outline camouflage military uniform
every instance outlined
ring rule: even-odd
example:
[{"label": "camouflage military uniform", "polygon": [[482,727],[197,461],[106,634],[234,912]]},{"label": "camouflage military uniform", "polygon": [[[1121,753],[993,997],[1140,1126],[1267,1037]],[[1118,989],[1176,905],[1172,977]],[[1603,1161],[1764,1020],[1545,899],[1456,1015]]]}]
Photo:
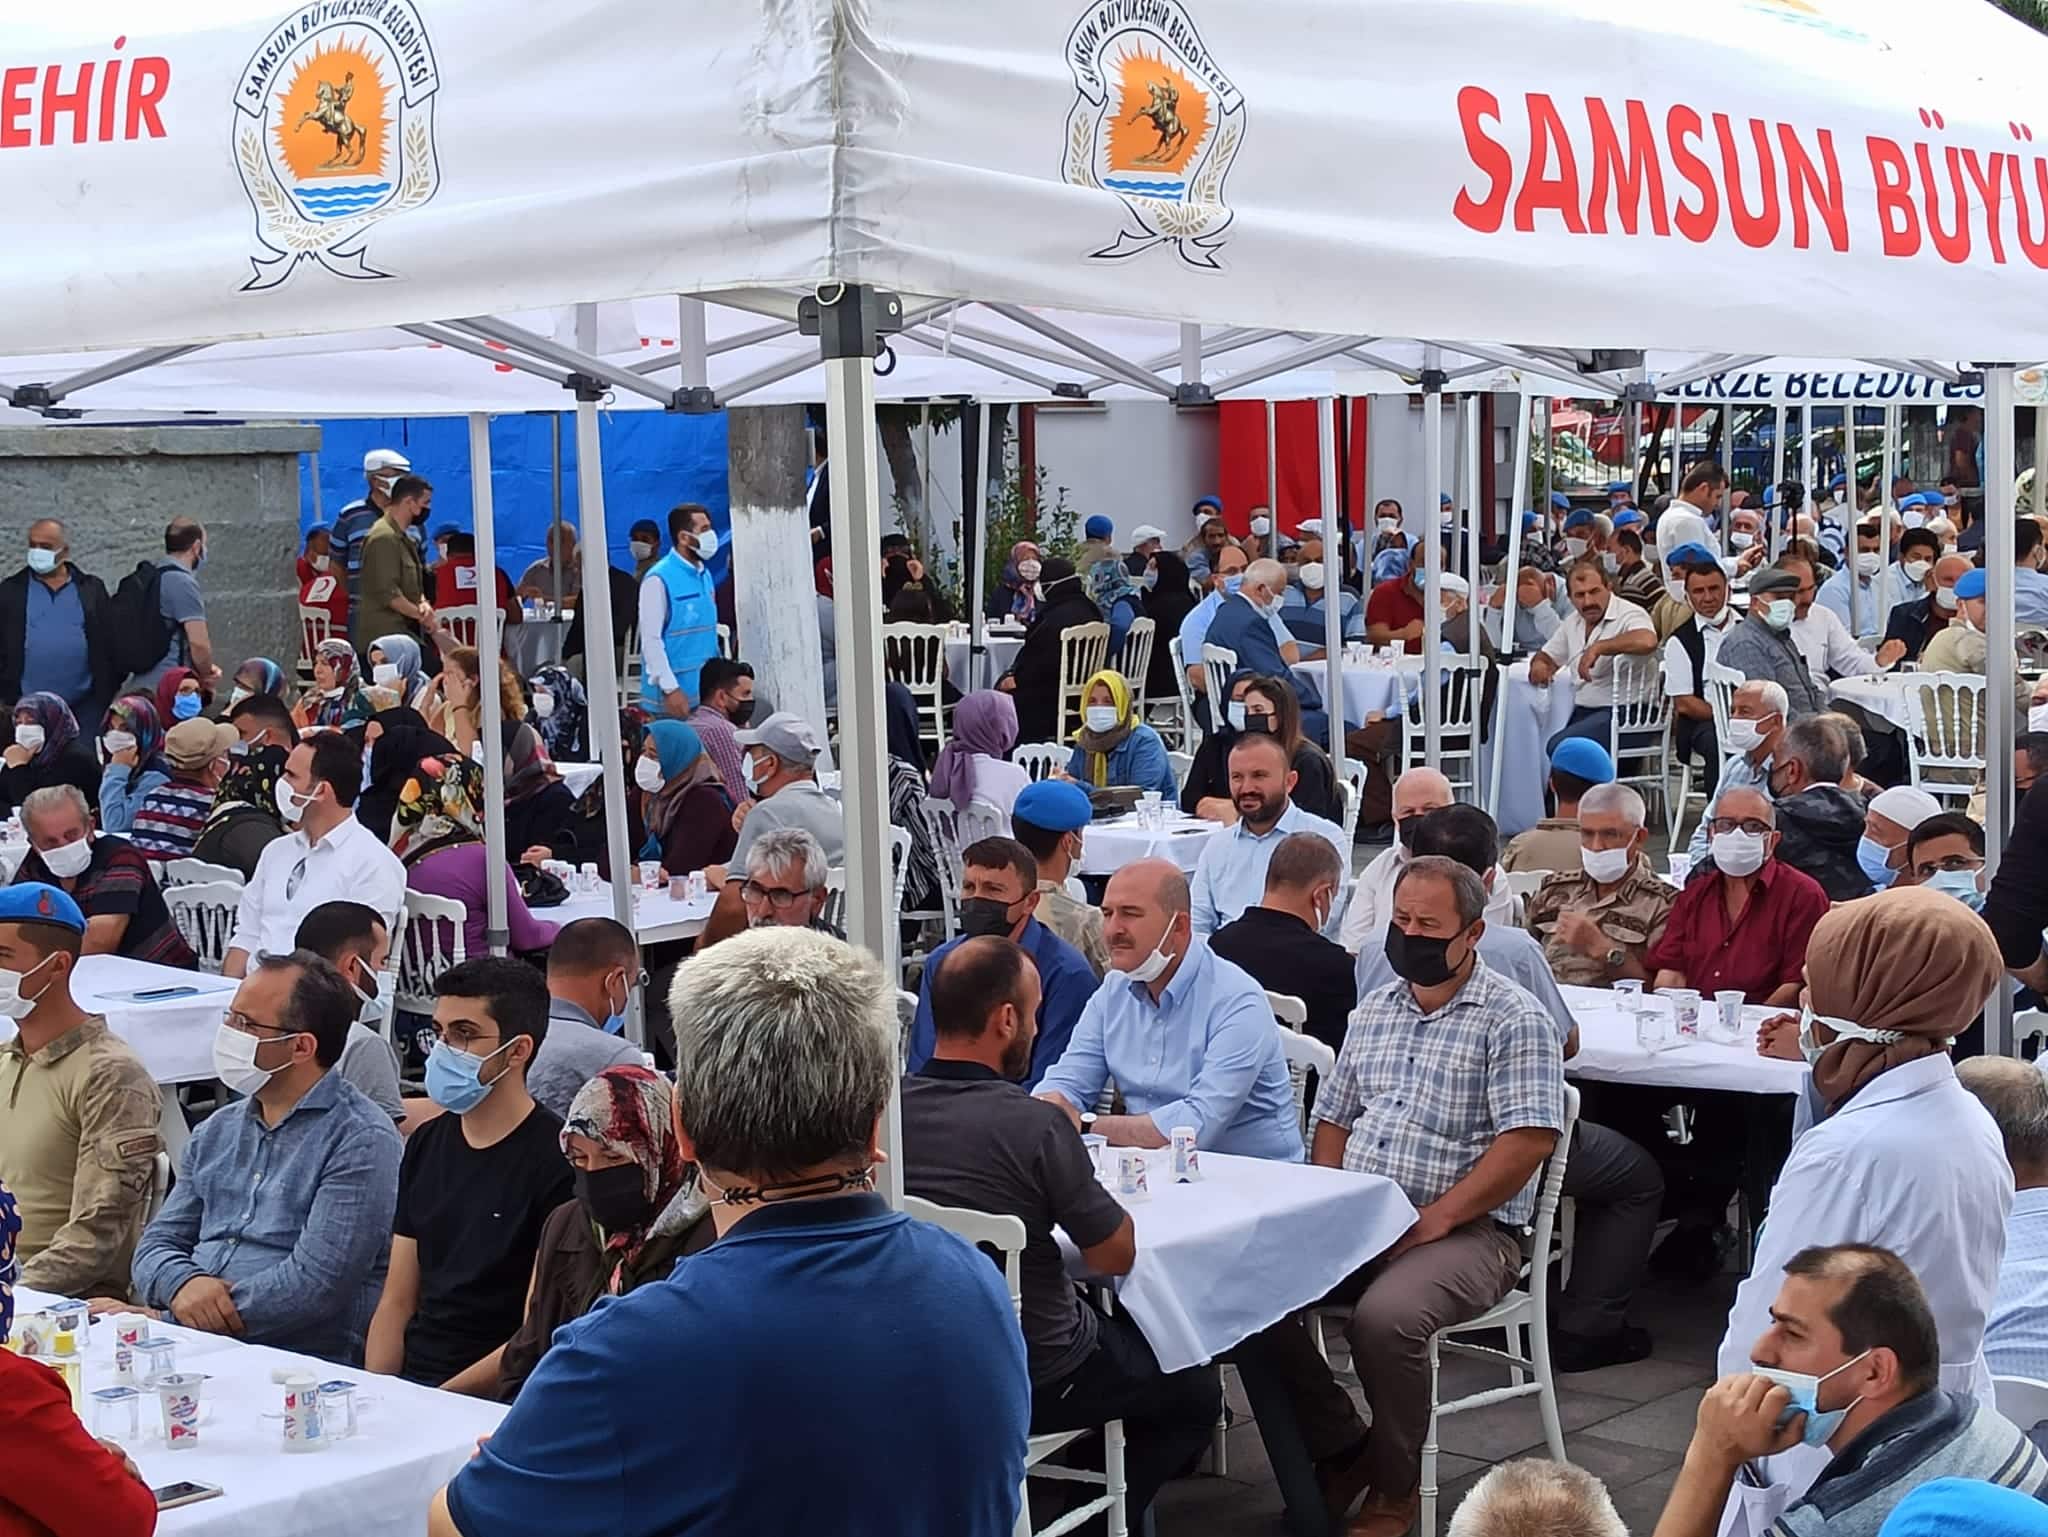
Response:
[{"label": "camouflage military uniform", "polygon": [[0,1047],[0,1177],[16,1196],[23,1224],[18,1247],[22,1283],[66,1296],[128,1295],[131,1260],[150,1190],[155,1155],[159,1149],[160,1091],[132,1048],[111,1033],[104,1019],[93,1015],[31,1056],[16,1038]]},{"label": "camouflage military uniform", "polygon": [[1592,918],[1613,946],[1642,952],[1661,938],[1677,896],[1676,890],[1657,877],[1640,856],[1623,880],[1606,896],[1597,896],[1593,881],[1581,871],[1560,872],[1548,878],[1527,900],[1526,928],[1543,943],[1545,956],[1559,984],[1598,987],[1610,986],[1616,973],[1607,966],[1604,952],[1588,955],[1564,943],[1555,934],[1559,915],[1566,910],[1582,911]]},{"label": "camouflage military uniform", "polygon": [[1034,916],[1056,935],[1081,953],[1099,980],[1108,969],[1108,954],[1102,932],[1101,914],[1099,910],[1074,900],[1059,882],[1039,881],[1037,889],[1041,897]]}]

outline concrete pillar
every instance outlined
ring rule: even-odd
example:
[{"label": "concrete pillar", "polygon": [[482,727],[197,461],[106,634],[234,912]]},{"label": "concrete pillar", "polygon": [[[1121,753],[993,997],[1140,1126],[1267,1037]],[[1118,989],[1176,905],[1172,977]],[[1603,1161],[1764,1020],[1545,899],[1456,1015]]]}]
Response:
[{"label": "concrete pillar", "polygon": [[[320,429],[301,424],[251,424],[235,426],[64,426],[0,428],[0,526],[22,542],[29,522],[54,516],[66,523],[75,562],[113,588],[141,560],[162,555],[164,527],[177,516],[193,517],[208,529],[208,563],[198,575],[216,662],[228,676],[250,655],[269,656],[290,671],[299,657],[296,563],[300,509],[299,455],[320,449]],[[0,548],[0,572],[20,568],[24,544]]]},{"label": "concrete pillar", "polygon": [[[804,715],[824,739],[826,724],[821,645],[804,488],[809,443],[802,406],[735,407],[728,412],[729,490],[733,544],[734,593],[739,653],[756,671],[756,689],[779,710]],[[841,551],[838,559],[875,559],[874,552]],[[757,720],[769,712],[765,704],[756,708]]]}]

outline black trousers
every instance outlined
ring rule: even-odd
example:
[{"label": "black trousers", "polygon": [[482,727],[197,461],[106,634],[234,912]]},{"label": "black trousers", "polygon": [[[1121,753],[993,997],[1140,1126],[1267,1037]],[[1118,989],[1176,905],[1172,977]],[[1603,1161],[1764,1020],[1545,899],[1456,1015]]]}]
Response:
[{"label": "black trousers", "polygon": [[1697,721],[1674,716],[1673,725],[1675,751],[1681,761],[1698,758],[1704,768],[1704,787],[1710,806],[1718,785],[1718,777],[1722,760],[1712,718]]},{"label": "black trousers", "polygon": [[[1206,1447],[1220,1411],[1219,1378],[1214,1366],[1200,1366],[1169,1374],[1162,1372],[1147,1341],[1126,1314],[1102,1315],[1095,1349],[1066,1377],[1034,1386],[1031,1429],[1034,1434],[1099,1427],[1110,1419],[1121,1419],[1126,1433],[1125,1462],[1129,1527],[1136,1532],[1152,1500],[1167,1481],[1190,1473]],[[1086,1444],[1091,1466],[1100,1466],[1101,1446],[1099,1437]],[[1098,1521],[1088,1529],[1101,1530],[1107,1525]]]}]

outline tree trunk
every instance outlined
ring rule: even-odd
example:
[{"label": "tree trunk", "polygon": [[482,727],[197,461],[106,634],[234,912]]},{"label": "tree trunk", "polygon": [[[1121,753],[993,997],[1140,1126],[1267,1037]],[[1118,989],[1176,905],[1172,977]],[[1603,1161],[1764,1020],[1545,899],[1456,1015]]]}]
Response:
[{"label": "tree trunk", "polygon": [[917,455],[911,409],[902,407],[882,407],[877,410],[877,429],[882,450],[889,468],[906,533],[922,555],[930,555],[931,547],[928,511],[924,504],[922,469]]},{"label": "tree trunk", "polygon": [[765,701],[756,707],[757,720],[776,710],[798,714],[810,721],[822,742],[827,734],[821,643],[805,498],[804,473],[810,445],[802,406],[735,407],[729,411],[729,487],[733,540],[735,614],[746,661],[754,668],[757,692]]}]

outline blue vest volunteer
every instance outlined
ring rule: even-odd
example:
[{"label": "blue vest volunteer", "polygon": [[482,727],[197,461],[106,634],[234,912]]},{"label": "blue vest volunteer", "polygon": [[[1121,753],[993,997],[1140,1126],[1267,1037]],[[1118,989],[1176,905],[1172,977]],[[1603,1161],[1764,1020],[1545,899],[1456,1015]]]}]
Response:
[{"label": "blue vest volunteer", "polygon": [[[666,619],[659,636],[660,648],[678,687],[694,705],[698,700],[700,668],[716,653],[716,610],[714,582],[709,568],[694,565],[673,549],[648,570],[646,581],[660,583],[666,597]],[[658,711],[664,692],[654,666],[643,666],[642,702]],[[643,648],[652,651],[648,638],[643,636]]]}]

